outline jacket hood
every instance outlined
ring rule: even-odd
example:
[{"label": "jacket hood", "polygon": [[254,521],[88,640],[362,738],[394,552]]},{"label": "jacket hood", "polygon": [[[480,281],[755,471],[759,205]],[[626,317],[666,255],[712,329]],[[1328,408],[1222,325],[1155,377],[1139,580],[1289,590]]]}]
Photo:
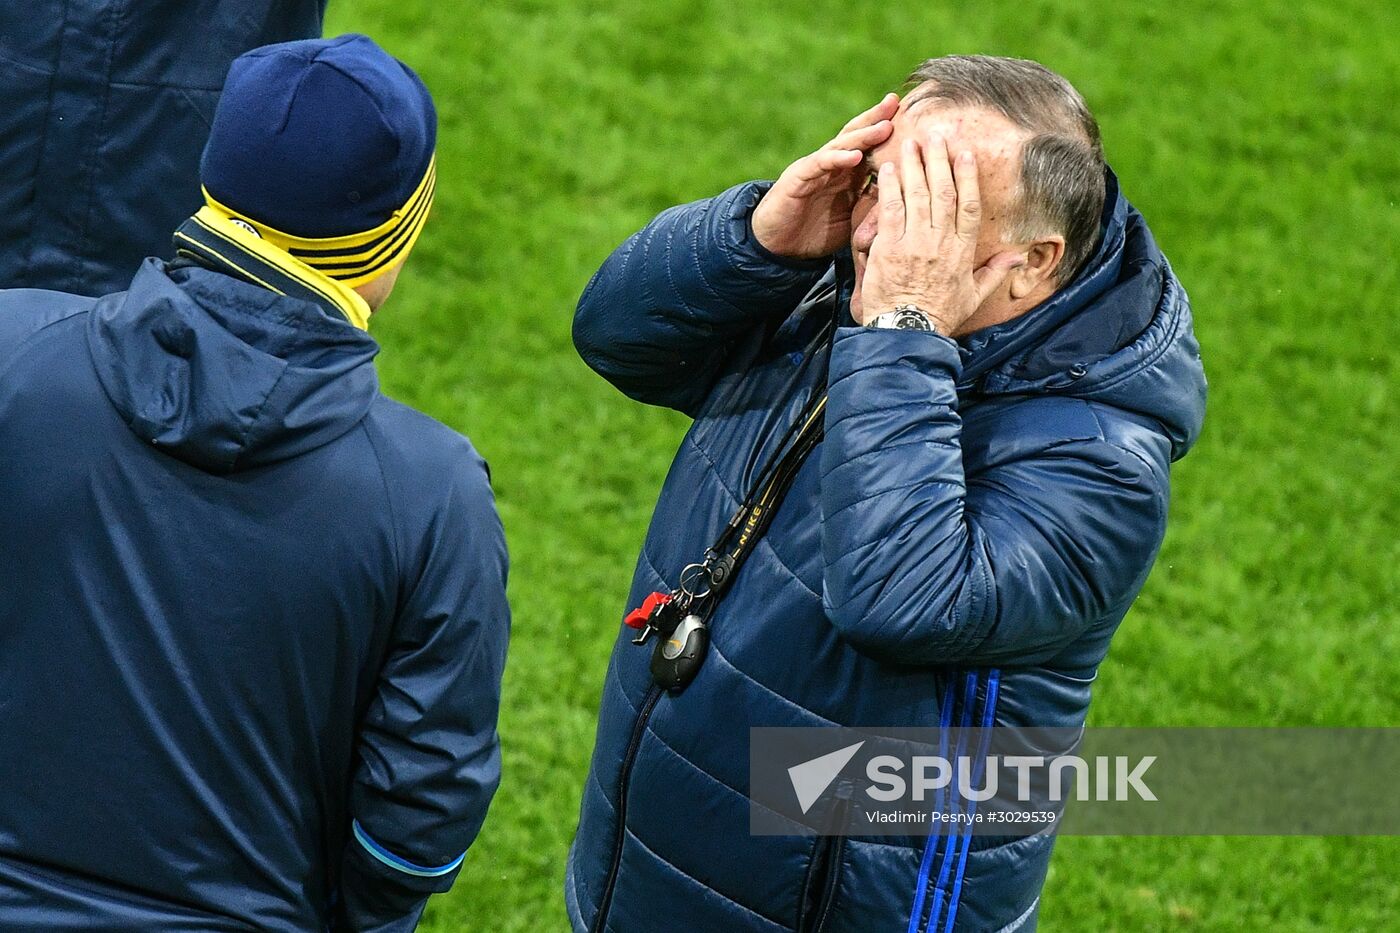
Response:
[{"label": "jacket hood", "polygon": [[1158,421],[1171,441],[1173,460],[1185,455],[1199,435],[1205,412],[1206,380],[1192,326],[1189,300],[1140,214],[1123,197],[1110,171],[1100,247],[1071,284],[1022,317],[971,334],[960,342],[965,363],[961,390],[988,395],[1061,394],[1098,401]]},{"label": "jacket hood", "polygon": [[97,373],[111,402],[135,434],[169,454],[211,473],[226,474],[271,463],[315,449],[345,434],[363,419],[379,390],[372,361],[379,349],[374,339],[311,302],[287,296],[200,267],[171,265],[147,258],[126,292],[103,297],[95,306],[88,325],[88,342]]}]

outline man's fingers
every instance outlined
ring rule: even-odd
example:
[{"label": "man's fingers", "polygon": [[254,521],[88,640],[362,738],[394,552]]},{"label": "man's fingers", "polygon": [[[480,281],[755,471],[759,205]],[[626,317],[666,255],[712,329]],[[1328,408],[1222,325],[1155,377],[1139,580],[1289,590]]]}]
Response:
[{"label": "man's fingers", "polygon": [[864,158],[864,153],[856,150],[834,149],[823,149],[795,161],[784,173],[790,181],[801,183],[809,183],[821,180],[834,171],[847,171],[859,165]]},{"label": "man's fingers", "polygon": [[895,93],[889,93],[874,106],[851,119],[842,129],[841,134],[885,120],[891,119],[898,110],[899,98]]},{"label": "man's fingers", "polygon": [[784,174],[792,182],[809,184],[821,180],[829,173],[854,169],[859,165],[865,153],[886,141],[894,131],[890,121],[898,109],[899,97],[891,92],[874,106],[851,120],[838,135],[817,151],[792,163]]},{"label": "man's fingers", "polygon": [[935,132],[930,135],[925,146],[923,169],[932,206],[931,225],[935,230],[947,231],[954,228],[957,197],[946,140],[941,134]]},{"label": "man's fingers", "polygon": [[833,149],[816,152],[812,157],[818,167],[824,172],[832,172],[840,170],[849,170],[861,164],[865,157],[864,152],[858,149]]},{"label": "man's fingers", "polygon": [[879,145],[888,139],[894,130],[889,120],[881,120],[871,125],[843,132],[825,145],[823,149],[850,149],[869,150]]},{"label": "man's fingers", "polygon": [[906,229],[910,232],[927,230],[930,219],[930,196],[918,144],[913,139],[905,141],[901,154],[900,181],[904,197]]},{"label": "man's fingers", "polygon": [[1011,272],[1025,264],[1026,256],[1023,252],[999,252],[973,273],[973,281],[977,296],[976,302],[979,306],[995,291],[1000,287]]},{"label": "man's fingers", "polygon": [[962,150],[956,157],[953,164],[953,175],[956,187],[957,202],[956,215],[956,230],[958,237],[970,246],[976,243],[982,215],[977,164],[974,153],[970,150]]},{"label": "man's fingers", "polygon": [[904,196],[893,163],[885,162],[880,167],[878,177],[878,189],[879,193],[877,225],[877,239],[884,237],[886,242],[897,241],[903,237],[906,225],[906,210]]}]

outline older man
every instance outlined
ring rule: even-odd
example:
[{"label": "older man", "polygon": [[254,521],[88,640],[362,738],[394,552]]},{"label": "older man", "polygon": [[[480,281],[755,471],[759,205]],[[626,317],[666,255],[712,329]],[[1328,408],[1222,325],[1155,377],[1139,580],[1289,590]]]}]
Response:
[{"label": "older man", "polygon": [[747,789],[748,727],[782,725],[958,726],[967,724],[1080,726],[1109,640],[1145,581],[1165,531],[1169,464],[1190,449],[1202,422],[1206,387],[1184,290],[1104,163],[1097,124],[1070,83],[1036,63],[978,56],[932,59],[915,70],[903,100],[891,94],[771,184],[753,183],[663,213],[611,255],[582,295],[574,335],[584,360],[631,397],[694,417],[662,492],[634,579],[627,620],[604,685],[597,742],[566,882],[569,918],[579,932],[1031,930],[1054,837],[963,838],[962,831],[922,840],[749,835]]},{"label": "older man", "polygon": [[125,290],[97,300],[31,288],[0,291],[0,689],[0,927],[17,930],[202,931],[413,930],[429,895],[452,885],[500,780],[497,712],[508,631],[505,545],[484,462],[466,438],[379,393],[368,317],[384,304],[427,219],[435,191],[436,107],[419,77],[362,35],[257,48],[233,62],[200,168],[206,203],[175,231],[176,261],[145,260]]}]

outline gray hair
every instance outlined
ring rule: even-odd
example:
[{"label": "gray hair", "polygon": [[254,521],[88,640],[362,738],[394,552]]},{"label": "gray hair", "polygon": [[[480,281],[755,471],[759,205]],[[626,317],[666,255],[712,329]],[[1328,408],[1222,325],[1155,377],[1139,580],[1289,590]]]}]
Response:
[{"label": "gray hair", "polygon": [[1105,162],[1098,124],[1079,93],[1067,80],[1039,63],[1020,59],[975,55],[953,55],[926,60],[909,75],[905,91],[916,91],[911,100],[934,99],[956,106],[973,106],[996,110],[1017,126],[1033,134],[1023,145],[1018,191],[1008,223],[1008,235],[1015,240],[1028,240],[1057,233],[1065,237],[1065,251],[1055,276],[1059,287],[1069,283],[1096,249],[1105,197]]}]

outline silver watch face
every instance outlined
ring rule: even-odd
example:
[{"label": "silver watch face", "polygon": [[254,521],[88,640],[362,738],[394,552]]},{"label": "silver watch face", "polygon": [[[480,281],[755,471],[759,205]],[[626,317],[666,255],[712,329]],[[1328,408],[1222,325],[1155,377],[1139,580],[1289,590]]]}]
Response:
[{"label": "silver watch face", "polygon": [[879,316],[874,321],[875,326],[883,328],[930,331],[934,328],[929,320],[921,311],[911,306],[903,306]]}]

